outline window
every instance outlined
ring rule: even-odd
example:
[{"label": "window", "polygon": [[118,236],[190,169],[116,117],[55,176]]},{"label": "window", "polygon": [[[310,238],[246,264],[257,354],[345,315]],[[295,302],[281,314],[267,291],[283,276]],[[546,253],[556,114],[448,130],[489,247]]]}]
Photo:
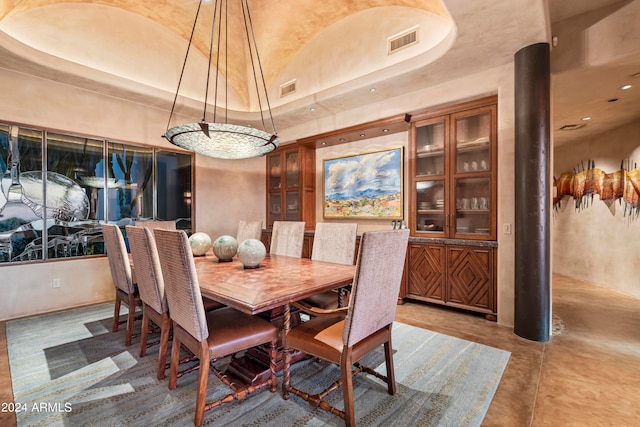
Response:
[{"label": "window", "polygon": [[0,260],[0,264],[105,254],[100,224],[106,221],[123,227],[139,219],[177,220],[177,227],[191,232],[192,155],[84,137],[0,124]]}]

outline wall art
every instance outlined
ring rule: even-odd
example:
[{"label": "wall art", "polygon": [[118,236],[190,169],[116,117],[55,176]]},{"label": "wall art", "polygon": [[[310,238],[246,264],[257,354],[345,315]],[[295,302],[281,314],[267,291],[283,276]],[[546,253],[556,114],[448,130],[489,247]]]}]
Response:
[{"label": "wall art", "polygon": [[381,219],[403,219],[403,147],[370,152],[323,160],[323,217],[327,219],[334,218]]}]

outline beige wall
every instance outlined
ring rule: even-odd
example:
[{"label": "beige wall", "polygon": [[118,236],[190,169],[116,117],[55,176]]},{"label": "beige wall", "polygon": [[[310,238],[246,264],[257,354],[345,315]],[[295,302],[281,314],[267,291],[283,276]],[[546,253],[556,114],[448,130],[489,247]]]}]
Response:
[{"label": "beige wall", "polygon": [[[0,121],[10,121],[130,142],[172,148],[160,135],[164,133],[168,116],[166,111],[97,94],[54,82],[0,69],[0,89],[4,98],[0,108]],[[513,65],[508,65],[428,88],[336,116],[330,116],[280,131],[280,139],[284,142],[399,114],[462,101],[497,93],[499,98],[498,125],[498,148],[499,192],[498,229],[505,223],[513,223]],[[47,311],[109,299],[111,295],[109,270],[104,257],[100,260],[79,260],[47,263],[25,266],[0,266],[3,292],[13,295],[11,299],[0,299],[0,319]],[[213,239],[222,234],[235,235],[238,219],[265,219],[265,158],[237,161],[226,161],[196,156],[195,229],[209,233]],[[513,235],[499,235],[498,264],[498,323],[513,326]],[[317,219],[321,220],[322,158],[407,144],[406,133],[331,149],[320,149],[317,154]],[[388,227],[388,222],[365,221],[360,226],[360,230]],[[62,279],[62,288],[52,290],[50,281],[58,276]],[[36,306],[32,302],[37,295],[45,295]],[[70,299],[66,293],[67,285],[74,297]]]},{"label": "beige wall", "polygon": [[[573,199],[569,197],[563,198],[561,208],[554,213],[552,225],[553,245],[553,272],[613,289],[640,298],[640,281],[638,277],[638,265],[640,265],[640,217],[624,215],[625,202],[603,202],[596,195],[586,208],[576,211]],[[579,143],[557,147],[554,152],[555,160],[554,173],[557,178],[563,172],[572,171],[575,166],[590,159],[595,160],[595,165],[607,173],[618,171],[622,160],[640,163],[640,121],[619,128],[615,131],[599,135]]]},{"label": "beige wall", "polygon": [[[25,264],[17,266],[0,266],[0,291],[3,295],[0,299],[0,320],[3,320],[83,305],[112,300],[116,297],[106,256],[83,260],[58,261],[43,263]],[[60,288],[51,287],[53,279],[60,279]]]}]

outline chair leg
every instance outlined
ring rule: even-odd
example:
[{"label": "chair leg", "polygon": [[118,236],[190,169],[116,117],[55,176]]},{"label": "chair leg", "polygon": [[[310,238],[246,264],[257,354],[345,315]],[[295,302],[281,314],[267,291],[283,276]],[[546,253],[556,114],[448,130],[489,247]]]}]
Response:
[{"label": "chair leg", "polygon": [[119,327],[119,318],[120,312],[121,302],[120,298],[116,295],[115,305],[114,310],[113,324],[112,328],[112,332],[117,332]]},{"label": "chair leg", "polygon": [[145,357],[146,355],[147,342],[148,338],[149,328],[149,319],[146,310],[143,306],[143,314],[141,332],[140,350],[139,355],[141,357]]},{"label": "chair leg", "polygon": [[200,356],[199,354],[200,363],[198,383],[197,390],[196,401],[195,416],[194,423],[196,427],[200,427],[203,423],[206,400],[210,361],[209,350],[208,345],[206,340],[201,342]]},{"label": "chair leg", "polygon": [[340,363],[341,367],[342,387],[343,391],[344,409],[344,420],[347,427],[356,427],[355,418],[355,414],[353,396],[353,389],[351,357],[343,358]]},{"label": "chair leg", "polygon": [[158,358],[159,356],[158,366],[157,379],[161,380],[165,378],[165,371],[167,351],[170,332],[171,323],[170,318],[167,313],[163,313],[162,323],[161,328],[161,333]]},{"label": "chair leg", "polygon": [[394,370],[393,359],[393,354],[391,342],[391,336],[389,336],[389,340],[384,344],[385,360],[386,369],[387,375],[387,380],[388,392],[390,395],[394,395],[396,391],[396,386]]},{"label": "chair leg", "polygon": [[180,360],[180,349],[181,345],[178,337],[174,335],[173,339],[172,348],[170,370],[170,375],[168,388],[171,390],[175,389],[177,381],[178,369],[179,364]]},{"label": "chair leg", "polygon": [[135,319],[135,298],[133,294],[129,294],[128,309],[127,328],[125,345],[130,347],[133,334],[133,330]]}]

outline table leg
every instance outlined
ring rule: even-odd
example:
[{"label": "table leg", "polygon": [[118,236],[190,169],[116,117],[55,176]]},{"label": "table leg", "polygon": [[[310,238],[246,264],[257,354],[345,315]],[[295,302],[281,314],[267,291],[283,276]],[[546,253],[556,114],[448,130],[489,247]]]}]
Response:
[{"label": "table leg", "polygon": [[283,355],[283,387],[282,385],[283,393],[283,399],[287,400],[289,399],[290,377],[290,371],[291,355],[290,350],[288,344],[288,335],[290,328],[290,305],[286,304],[284,308],[284,319],[282,337],[282,343],[283,347],[282,351]]},{"label": "table leg", "polygon": [[[264,345],[248,349],[242,356],[233,358],[229,366],[227,367],[226,372],[231,375],[247,384],[258,384],[264,382],[270,375],[270,353],[269,346]],[[284,313],[285,307],[282,306],[262,316],[279,327],[280,335],[276,360],[276,370],[280,371],[283,367],[284,362],[282,350],[282,338],[284,331],[285,318]],[[299,361],[309,358],[305,353],[289,350],[289,365],[294,364]],[[300,323],[299,312],[289,309],[289,329]]]}]

